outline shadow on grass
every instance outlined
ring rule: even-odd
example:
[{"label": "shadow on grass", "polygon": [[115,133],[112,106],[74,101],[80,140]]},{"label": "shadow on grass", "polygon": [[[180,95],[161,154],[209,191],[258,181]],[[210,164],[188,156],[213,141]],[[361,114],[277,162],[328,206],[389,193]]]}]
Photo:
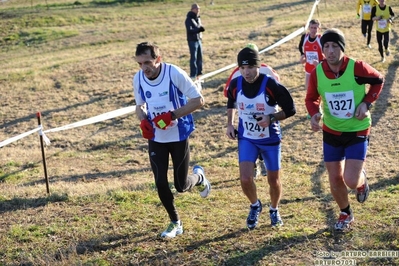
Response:
[{"label": "shadow on grass", "polygon": [[284,236],[277,236],[264,242],[264,246],[259,249],[255,249],[240,255],[230,258],[226,260],[225,265],[255,265],[265,257],[272,255],[279,251],[286,250],[305,243],[309,243],[311,240],[315,240],[321,237],[328,229],[321,229],[315,233],[308,235],[290,237],[288,238]]},{"label": "shadow on grass", "polygon": [[[329,190],[323,191],[321,184],[321,179],[326,171],[325,165],[323,160],[320,162],[311,178],[312,184],[312,193],[319,199],[320,203],[319,211],[325,214],[325,223],[329,230],[333,227],[335,220],[337,214],[335,213],[334,208],[330,208],[328,205],[334,200]],[[333,233],[334,239],[334,243],[338,243],[342,242],[343,235],[339,235]],[[330,246],[328,241],[325,241],[324,245],[326,250],[329,250]]]},{"label": "shadow on grass", "polygon": [[388,179],[381,179],[377,182],[372,184],[369,184],[371,194],[374,191],[381,190],[385,190],[389,187],[391,186],[398,185],[399,175],[398,173],[396,176]]},{"label": "shadow on grass", "polygon": [[[288,3],[283,3],[267,6],[264,8],[260,9],[260,11],[273,11],[283,9],[286,15],[290,14],[289,13],[289,11],[287,14],[287,9],[290,8],[297,6],[299,6],[305,4],[310,6],[309,4],[314,2],[312,1],[306,0],[302,0],[300,1]],[[297,7],[301,10],[303,10],[302,7]]]},{"label": "shadow on grass", "polygon": [[[139,242],[149,242],[153,240],[150,236],[149,238],[147,233],[137,233],[129,235],[110,235],[103,237],[100,239],[93,239],[86,241],[82,241],[78,242],[76,246],[76,250],[77,254],[84,254],[88,253],[105,251],[117,248],[128,245],[132,243],[131,238],[142,238],[143,236],[147,236]],[[63,252],[60,250],[58,256]]]},{"label": "shadow on grass", "polygon": [[[148,167],[147,168],[143,168],[139,170],[129,169],[130,170],[119,171],[121,170],[116,171],[112,171],[96,173],[88,173],[75,175],[63,176],[57,176],[57,175],[49,177],[50,188],[50,192],[51,190],[51,184],[54,183],[61,181],[66,182],[75,182],[80,180],[84,182],[91,180],[95,180],[101,178],[117,178],[121,176],[129,175],[133,175],[139,173],[143,171],[149,171],[152,169]],[[27,182],[22,185],[26,186],[30,186],[35,185],[42,183],[45,183],[44,177],[42,180],[36,181]]]},{"label": "shadow on grass", "polygon": [[[157,236],[149,236],[148,233],[134,233],[136,234],[122,235],[112,235],[103,237],[99,239],[92,239],[85,241],[81,241],[77,243],[75,249],[77,254],[80,255],[85,254],[85,255],[96,252],[104,252],[124,246],[132,245],[133,242],[135,247],[140,243],[145,243],[158,242],[163,243],[168,241],[163,239],[162,239]],[[223,242],[236,238],[249,231],[247,229],[243,229],[233,232],[214,238],[201,241],[195,242],[184,247],[182,247],[186,253],[197,249],[202,246],[212,243]],[[146,256],[140,259],[140,265],[159,265],[159,261],[164,261],[165,257],[164,249],[154,250],[150,256]],[[71,251],[70,247],[64,250],[60,250],[55,254],[55,258],[58,260],[63,257],[66,257]],[[168,257],[173,258],[177,258],[182,252],[181,248],[175,248],[172,250],[168,250]],[[135,252],[131,249],[125,253],[130,253]],[[162,244],[159,245],[161,248]]]},{"label": "shadow on grass", "polygon": [[[137,243],[141,242],[146,243],[156,240],[154,237],[149,237],[147,233],[134,233],[136,234],[122,235],[107,235],[97,239],[91,239],[84,241],[79,241],[75,244],[63,249],[59,249],[54,255],[55,260],[60,261],[74,254],[81,255],[87,255],[92,253],[103,252],[131,245],[132,242]],[[140,241],[131,241],[136,238],[140,238]],[[145,236],[145,238],[141,237]]]},{"label": "shadow on grass", "polygon": [[1,200],[0,203],[0,214],[2,214],[8,212],[12,212],[18,210],[23,210],[37,208],[46,206],[48,203],[53,202],[60,202],[67,201],[69,197],[65,195],[53,194],[52,195],[48,197],[32,198],[24,198],[16,197],[10,200]]}]

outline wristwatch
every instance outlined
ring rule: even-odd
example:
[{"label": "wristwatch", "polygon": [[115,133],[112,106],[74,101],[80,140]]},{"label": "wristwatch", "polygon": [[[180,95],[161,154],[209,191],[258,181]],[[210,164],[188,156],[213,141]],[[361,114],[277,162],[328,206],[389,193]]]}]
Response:
[{"label": "wristwatch", "polygon": [[273,114],[269,114],[270,124],[274,123],[276,120],[276,118]]},{"label": "wristwatch", "polygon": [[368,110],[370,110],[372,107],[373,106],[372,103],[366,102],[364,100],[364,102],[366,105]]},{"label": "wristwatch", "polygon": [[171,115],[171,119],[173,120],[177,119],[175,114],[172,110]]}]

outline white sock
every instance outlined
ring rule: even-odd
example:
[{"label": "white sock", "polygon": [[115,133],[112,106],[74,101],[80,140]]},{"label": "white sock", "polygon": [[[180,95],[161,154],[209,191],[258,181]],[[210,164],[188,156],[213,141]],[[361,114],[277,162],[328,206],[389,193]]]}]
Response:
[{"label": "white sock", "polygon": [[252,207],[256,207],[260,206],[260,203],[258,199],[256,202],[257,203],[251,204]]}]

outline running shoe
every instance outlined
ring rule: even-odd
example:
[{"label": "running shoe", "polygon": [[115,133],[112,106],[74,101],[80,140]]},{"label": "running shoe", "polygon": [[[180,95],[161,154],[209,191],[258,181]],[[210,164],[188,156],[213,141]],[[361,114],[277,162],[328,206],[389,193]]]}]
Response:
[{"label": "running shoe", "polygon": [[334,226],[335,230],[340,231],[342,231],[346,229],[349,229],[351,225],[354,221],[354,217],[352,211],[350,215],[344,212],[340,212],[340,214],[338,220],[335,224]]},{"label": "running shoe", "polygon": [[280,215],[278,210],[270,210],[270,214],[271,224],[272,227],[278,227],[283,225],[283,222]]},{"label": "running shoe", "polygon": [[370,49],[372,49],[372,48],[371,44],[369,44],[366,46]]},{"label": "running shoe", "polygon": [[262,212],[262,204],[259,200],[259,206],[250,206],[250,211],[246,221],[248,229],[252,230],[257,226],[260,213]]},{"label": "running shoe", "polygon": [[382,57],[381,60],[382,63],[386,62],[385,61],[385,57]]},{"label": "running shoe", "polygon": [[210,193],[211,189],[211,185],[209,181],[207,179],[205,175],[204,170],[201,166],[197,165],[195,165],[193,169],[193,173],[196,174],[200,175],[203,177],[203,181],[198,185],[202,188],[200,188],[200,196],[204,198],[206,198]]},{"label": "running shoe", "polygon": [[162,231],[161,237],[164,238],[173,238],[183,233],[183,226],[181,220],[180,222],[176,222],[178,223],[171,222],[167,228],[163,233]]},{"label": "running shoe", "polygon": [[386,56],[389,56],[390,54],[390,50],[388,49],[390,48],[386,49],[385,54],[386,52]]},{"label": "running shoe", "polygon": [[364,184],[356,189],[356,198],[359,203],[364,203],[367,199],[369,195],[369,186],[368,184],[365,170],[363,169],[362,171],[364,175]]}]

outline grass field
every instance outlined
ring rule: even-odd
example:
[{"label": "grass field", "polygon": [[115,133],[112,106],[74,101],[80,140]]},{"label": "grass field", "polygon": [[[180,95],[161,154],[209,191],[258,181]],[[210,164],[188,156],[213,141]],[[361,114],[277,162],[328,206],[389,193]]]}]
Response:
[{"label": "grass field", "polygon": [[[369,200],[361,206],[351,192],[350,199],[355,217],[354,229],[344,234],[336,233],[332,228],[339,211],[331,195],[322,157],[321,134],[311,132],[304,104],[304,71],[299,62],[299,36],[261,55],[262,60],[278,71],[282,82],[291,92],[297,107],[297,115],[282,122],[283,138],[283,197],[279,208],[285,225],[277,230],[271,230],[267,213],[261,214],[259,226],[254,231],[247,231],[245,223],[249,204],[241,189],[239,181],[236,143],[225,136],[226,103],[221,90],[231,71],[226,71],[204,80],[202,91],[206,101],[205,107],[194,113],[197,129],[191,136],[191,162],[204,167],[213,187],[210,197],[202,200],[197,192],[176,194],[176,203],[184,225],[184,234],[168,242],[158,238],[169,222],[166,212],[159,202],[147,156],[146,140],[140,137],[139,122],[133,113],[87,126],[47,134],[52,144],[45,149],[50,191],[47,195],[38,133],[32,134],[0,149],[0,265],[311,265],[331,255],[358,265],[399,265],[399,168],[398,164],[399,146],[399,79],[398,28],[394,23],[390,42],[391,56],[381,64],[373,29],[372,49],[368,49],[360,30],[360,21],[356,17],[355,2],[323,0],[313,16],[321,21],[323,30],[333,27],[341,29],[346,35],[346,54],[364,60],[385,75],[386,80],[382,94],[372,109],[373,127],[366,166],[371,190]],[[160,46],[163,60],[189,71],[189,54],[185,36],[184,19],[192,3],[187,1],[154,3],[122,1],[9,0],[0,2],[0,88],[1,92],[0,125],[0,141],[37,128],[36,112],[42,112],[42,123],[45,130],[62,126],[125,107],[133,105],[132,78],[139,68],[134,59],[135,45],[143,41],[154,41]],[[204,72],[209,73],[234,63],[238,52],[247,42],[254,42],[261,48],[272,45],[305,24],[314,2],[305,0],[239,1],[216,0],[212,6],[208,1],[199,2],[204,26]],[[263,177],[255,181],[262,203],[269,204],[267,179]],[[394,12],[399,13],[399,0],[387,0]],[[397,251],[389,254],[375,253],[370,251]]]}]

